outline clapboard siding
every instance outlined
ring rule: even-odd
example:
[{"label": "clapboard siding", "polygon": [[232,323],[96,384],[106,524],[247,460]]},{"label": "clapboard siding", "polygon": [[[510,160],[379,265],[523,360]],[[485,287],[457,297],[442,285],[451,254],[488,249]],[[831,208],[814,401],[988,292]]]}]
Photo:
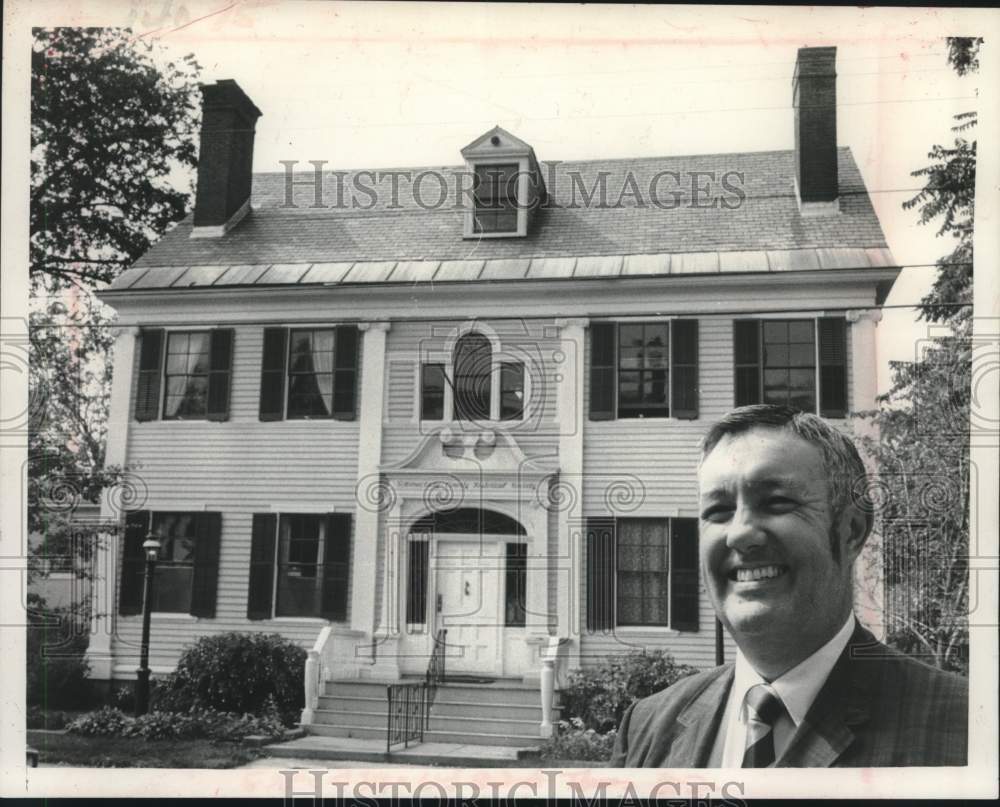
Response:
[{"label": "clapboard siding", "polygon": [[[210,619],[192,617],[182,614],[152,615],[150,657],[152,666],[174,666],[184,648],[202,637],[228,631],[277,632],[306,648],[310,647],[326,622],[322,619],[282,619],[250,620],[246,619],[252,519],[254,509],[243,512],[222,511],[222,526],[216,616]],[[112,646],[117,664],[127,663],[133,655],[137,656],[141,634],[141,616],[116,617],[117,627]],[[353,574],[349,578],[348,603],[355,578]],[[356,535],[351,538],[353,555]],[[266,506],[257,506],[256,511],[266,510]]]}]

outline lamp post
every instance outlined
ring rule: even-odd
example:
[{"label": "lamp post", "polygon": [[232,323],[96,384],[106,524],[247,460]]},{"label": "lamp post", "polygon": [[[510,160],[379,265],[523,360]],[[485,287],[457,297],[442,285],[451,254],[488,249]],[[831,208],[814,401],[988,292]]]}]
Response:
[{"label": "lamp post", "polygon": [[141,640],[140,665],[137,671],[137,681],[135,703],[135,715],[140,716],[148,713],[150,671],[148,663],[149,651],[150,624],[155,567],[161,545],[155,536],[150,533],[143,545],[146,560],[144,586],[142,635]]}]

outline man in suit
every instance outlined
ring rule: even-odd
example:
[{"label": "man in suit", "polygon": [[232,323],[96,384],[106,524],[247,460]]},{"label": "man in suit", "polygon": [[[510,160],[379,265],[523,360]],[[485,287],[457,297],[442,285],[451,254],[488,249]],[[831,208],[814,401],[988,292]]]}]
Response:
[{"label": "man in suit", "polygon": [[762,405],[734,409],[706,434],[699,471],[700,555],[703,579],[718,617],[738,645],[736,663],[701,672],[632,705],[622,719],[611,764],[616,767],[841,767],[966,765],[967,752],[967,683],[964,678],[933,668],[885,647],[857,622],[853,613],[853,566],[872,527],[872,514],[857,506],[851,487],[864,478],[865,469],[853,442],[820,418],[785,407]]}]

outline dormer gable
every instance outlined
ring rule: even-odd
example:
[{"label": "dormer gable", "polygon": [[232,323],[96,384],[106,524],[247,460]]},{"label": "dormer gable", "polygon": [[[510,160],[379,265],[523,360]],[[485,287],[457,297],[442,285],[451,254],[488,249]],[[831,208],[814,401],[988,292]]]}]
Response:
[{"label": "dormer gable", "polygon": [[463,238],[523,237],[527,234],[531,216],[535,210],[546,198],[546,188],[535,154],[531,146],[498,125],[463,148],[461,152],[472,180],[468,206],[465,216]]}]

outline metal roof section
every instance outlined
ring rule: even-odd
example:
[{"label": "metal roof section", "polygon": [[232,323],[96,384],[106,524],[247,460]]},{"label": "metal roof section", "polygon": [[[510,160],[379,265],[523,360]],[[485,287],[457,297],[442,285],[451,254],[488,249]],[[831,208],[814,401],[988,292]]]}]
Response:
[{"label": "metal roof section", "polygon": [[592,256],[577,258],[498,259],[442,261],[399,261],[240,265],[134,268],[124,271],[110,287],[110,291],[145,289],[226,287],[231,286],[310,286],[540,280],[578,280],[660,276],[739,274],[768,274],[798,271],[881,268],[897,266],[888,248],[842,248],[838,249],[815,249]]}]

